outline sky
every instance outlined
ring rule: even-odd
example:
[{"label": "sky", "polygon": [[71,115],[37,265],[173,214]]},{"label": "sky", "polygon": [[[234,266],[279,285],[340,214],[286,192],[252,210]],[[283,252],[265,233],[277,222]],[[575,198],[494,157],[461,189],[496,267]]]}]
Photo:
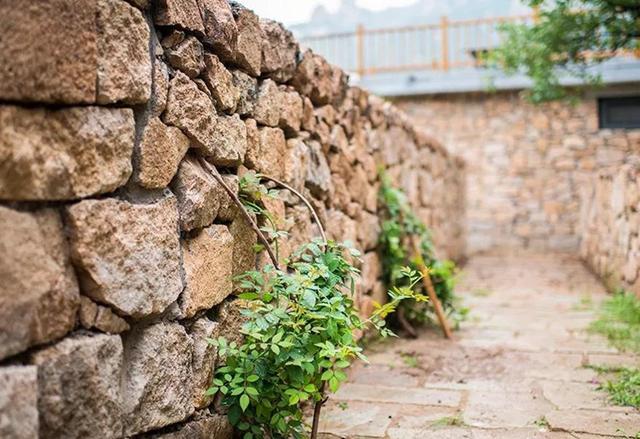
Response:
[{"label": "sky", "polygon": [[[238,0],[241,4],[255,11],[257,15],[273,19],[279,21],[288,26],[307,21],[310,17],[313,10],[319,5],[323,5],[330,12],[335,12],[338,8],[340,4],[340,0]],[[356,4],[360,7],[375,10],[382,10],[394,6],[405,6],[416,2],[416,0],[356,0]]]}]

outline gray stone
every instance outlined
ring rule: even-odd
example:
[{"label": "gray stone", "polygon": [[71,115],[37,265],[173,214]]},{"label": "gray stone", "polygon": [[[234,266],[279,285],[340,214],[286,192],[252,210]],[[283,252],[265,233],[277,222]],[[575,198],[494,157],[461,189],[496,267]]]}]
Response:
[{"label": "gray stone", "polygon": [[181,72],[177,72],[170,82],[166,109],[163,115],[163,121],[168,124],[179,128],[194,142],[194,146],[203,152],[211,154],[216,148],[215,138],[216,120],[216,112],[213,104],[208,95],[199,89],[197,85]]},{"label": "gray stone", "polygon": [[205,64],[205,69],[203,73],[203,77],[206,84],[211,93],[217,109],[224,112],[233,112],[240,97],[240,90],[234,83],[232,74],[219,60],[217,56],[207,53],[204,58]]},{"label": "gray stone", "polygon": [[37,378],[37,368],[33,366],[9,366],[0,368],[0,437],[11,439],[38,439]]},{"label": "gray stone", "polygon": [[139,149],[139,162],[137,176],[140,185],[146,188],[163,188],[168,186],[176,172],[181,161],[189,147],[190,141],[177,127],[167,126],[161,122],[159,118],[155,117],[148,121],[143,133]]},{"label": "gray stone", "polygon": [[239,67],[252,76],[256,77],[260,76],[261,71],[262,49],[264,34],[260,25],[259,18],[250,10],[235,1],[230,2],[231,8],[238,30],[237,44],[234,56],[234,61]]},{"label": "gray stone", "polygon": [[193,343],[183,327],[177,323],[161,322],[131,331],[124,340],[124,375],[122,379],[123,399],[123,412],[124,434],[128,436],[163,427],[184,420],[193,413],[193,387],[191,382],[192,368],[192,353]]},{"label": "gray stone", "polygon": [[215,224],[205,228],[196,236],[182,241],[182,245],[185,276],[185,288],[180,298],[181,309],[185,317],[192,317],[199,311],[211,308],[224,300],[232,291],[233,247],[233,239],[227,226]]},{"label": "gray stone", "polygon": [[80,307],[78,315],[81,325],[87,329],[96,329],[100,331],[112,334],[117,334],[129,330],[130,328],[127,322],[113,312],[110,308],[97,304],[87,297],[82,296],[80,302]]},{"label": "gray stone", "polygon": [[32,358],[33,363],[38,366],[38,405],[40,416],[40,438],[68,438],[72,439],[99,438],[122,438],[122,422],[120,382],[120,375],[122,368],[122,343],[120,337],[108,335],[95,336],[74,336],[34,354]]},{"label": "gray stone", "polygon": [[260,19],[260,24],[265,36],[262,48],[262,73],[281,83],[285,83],[292,78],[296,68],[299,47],[292,33],[277,22],[269,19]]},{"label": "gray stone", "polygon": [[16,354],[33,345],[51,342],[63,336],[73,328],[79,303],[78,285],[73,270],[68,260],[68,251],[59,212],[53,209],[44,209],[31,213],[18,211],[0,206],[0,286],[0,360]]},{"label": "gray stone", "polygon": [[280,90],[275,82],[270,79],[266,79],[259,86],[255,104],[252,115],[256,122],[262,125],[277,127],[280,119],[280,115],[283,105],[283,94]]},{"label": "gray stone", "polygon": [[131,173],[131,160],[134,138],[134,113],[129,109],[82,107],[53,110],[38,108],[33,109],[13,106],[0,106],[0,198],[11,200],[65,200],[110,192],[126,183]]},{"label": "gray stone", "polygon": [[175,432],[154,436],[153,437],[159,439],[233,439],[233,429],[226,415],[219,415],[203,414],[196,419],[186,424]]},{"label": "gray stone", "polygon": [[232,70],[232,79],[234,84],[238,89],[239,93],[238,104],[236,109],[237,113],[243,116],[253,114],[258,92],[258,83],[256,79],[239,70]]},{"label": "gray stone", "polygon": [[197,0],[158,0],[155,10],[155,23],[162,26],[177,26],[180,28],[189,30],[200,34],[204,33],[204,26],[200,10],[198,5]]},{"label": "gray stone", "polygon": [[193,403],[196,409],[207,407],[213,401],[213,397],[205,395],[206,390],[212,385],[212,381],[214,374],[214,370],[218,356],[217,348],[209,343],[206,339],[214,339],[218,336],[219,324],[203,317],[195,322],[190,329],[189,335],[193,341],[192,369],[193,393]]},{"label": "gray stone", "polygon": [[79,274],[80,285],[84,294],[100,302],[109,304],[122,314],[138,318],[160,313],[176,300],[182,288],[178,226],[178,214],[175,197],[168,196],[152,204],[134,204],[114,199],[84,200],[67,208],[67,214],[73,260]]},{"label": "gray stone", "polygon": [[204,50],[202,45],[194,36],[187,36],[185,39],[173,47],[165,50],[165,54],[170,65],[184,73],[191,78],[196,78],[204,68]]},{"label": "gray stone", "polygon": [[237,45],[238,35],[238,28],[234,19],[230,6],[226,0],[197,0],[200,8],[205,30],[204,42],[212,47],[215,52],[227,60],[232,60]]}]

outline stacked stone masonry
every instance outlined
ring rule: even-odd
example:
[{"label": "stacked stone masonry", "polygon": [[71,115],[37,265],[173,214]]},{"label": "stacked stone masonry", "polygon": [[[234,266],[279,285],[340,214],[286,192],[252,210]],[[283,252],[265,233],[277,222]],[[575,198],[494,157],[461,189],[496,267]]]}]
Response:
[{"label": "stacked stone masonry", "polygon": [[[252,229],[199,160],[203,158],[218,169],[227,184],[237,189],[239,176],[251,169],[282,179],[310,197],[332,239],[349,240],[364,252],[358,299],[363,309],[385,297],[376,247],[380,226],[377,214],[378,166],[384,166],[432,230],[443,257],[459,258],[463,250],[463,163],[422,132],[398,109],[360,89],[347,86],[347,75],[310,52],[301,52],[291,33],[275,22],[261,19],[234,1],[217,0],[43,0],[26,5],[20,0],[0,1],[0,201],[0,438],[231,438],[230,426],[204,395],[218,357],[205,338],[223,335],[237,339],[240,303],[233,298],[232,276],[257,266]],[[281,246],[282,257],[318,233],[305,207],[283,191],[282,198],[268,204],[289,236]]]},{"label": "stacked stone masonry", "polygon": [[[640,129],[599,129],[597,99],[593,96],[584,96],[574,103],[556,102],[540,105],[529,104],[516,92],[500,92],[416,97],[396,101],[396,105],[404,110],[431,135],[437,135],[452,153],[460,155],[466,161],[467,195],[467,252],[471,254],[491,249],[578,252],[582,242],[583,256],[599,274],[604,274],[603,266],[613,267],[618,263],[632,260],[638,263],[637,253],[633,257],[631,231],[637,235],[640,226],[631,222],[636,216],[626,213],[614,222],[609,209],[603,202],[605,188],[599,173],[618,172],[621,166],[634,160],[640,153]],[[639,84],[632,84],[625,88],[605,90],[605,94],[637,92]],[[613,187],[614,199],[623,196],[621,191],[632,188],[631,184]],[[599,194],[597,203],[590,208],[584,205],[594,191]],[[627,213],[637,210],[637,201],[625,198]],[[620,238],[614,236],[625,221],[629,228]],[[592,235],[581,227],[588,222]],[[619,250],[626,245],[630,250]],[[584,218],[588,211],[591,219]],[[619,239],[627,239],[624,245]]]}]

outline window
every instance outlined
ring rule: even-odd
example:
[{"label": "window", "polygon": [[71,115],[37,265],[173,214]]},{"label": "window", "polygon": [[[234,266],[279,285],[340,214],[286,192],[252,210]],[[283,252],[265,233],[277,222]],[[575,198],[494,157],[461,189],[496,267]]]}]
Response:
[{"label": "window", "polygon": [[632,96],[628,97],[622,97],[598,98],[599,126],[601,129],[610,128],[640,128],[640,96]]}]

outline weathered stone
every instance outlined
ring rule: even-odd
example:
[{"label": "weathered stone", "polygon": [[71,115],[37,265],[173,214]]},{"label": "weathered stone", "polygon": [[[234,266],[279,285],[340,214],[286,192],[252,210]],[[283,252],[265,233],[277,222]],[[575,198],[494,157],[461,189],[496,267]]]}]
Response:
[{"label": "weathered stone", "polygon": [[150,109],[151,117],[160,116],[164,111],[166,107],[169,83],[169,77],[168,68],[165,63],[157,59],[156,58],[154,66],[154,94]]},{"label": "weathered stone", "polygon": [[184,420],[193,413],[193,387],[191,382],[192,368],[192,352],[193,342],[182,326],[177,323],[167,323],[161,322],[131,331],[124,340],[124,373],[122,378],[124,435],[128,436],[155,429]]},{"label": "weathered stone", "polygon": [[121,410],[122,398],[120,390],[120,375],[122,368],[122,343],[120,337],[112,335],[97,335],[93,336],[74,336],[34,354],[32,360],[38,367],[38,405],[40,416],[40,438],[122,438],[122,414]]},{"label": "weathered stone", "polygon": [[255,269],[256,261],[256,255],[254,247],[257,242],[256,234],[247,219],[242,215],[236,215],[230,226],[229,230],[233,238],[233,276],[239,275],[247,271]]},{"label": "weathered stone", "polygon": [[353,220],[341,211],[334,209],[327,210],[327,217],[326,228],[328,236],[338,242],[348,242],[354,245],[357,241],[357,228],[354,220]]},{"label": "weathered stone", "polygon": [[147,188],[163,188],[168,186],[176,172],[181,161],[189,147],[189,140],[178,128],[167,126],[157,118],[151,118],[145,127],[140,145],[139,156],[139,169],[137,175],[140,185]]},{"label": "weathered stone", "polygon": [[152,71],[152,65],[149,50],[149,43],[150,33],[148,25],[140,10],[120,0],[98,0],[99,6],[96,21],[99,34],[98,44],[97,73],[97,89],[96,102],[100,104],[109,104],[119,102],[130,104],[144,103],[148,101],[151,93]]},{"label": "weathered stone", "polygon": [[197,0],[200,8],[204,24],[204,31],[205,33],[204,42],[213,47],[214,51],[225,59],[232,60],[237,45],[238,33],[238,28],[234,19],[230,6],[226,0]]},{"label": "weathered stone", "polygon": [[338,102],[343,98],[346,91],[347,83],[347,77],[340,69],[334,68],[324,60],[321,56],[315,54],[310,50],[306,50],[302,56],[291,83],[302,94],[309,97],[313,104],[319,106]]},{"label": "weathered stone", "polygon": [[102,306],[97,304],[87,297],[82,296],[80,302],[79,316],[80,324],[87,329],[97,329],[100,331],[112,334],[117,334],[129,330],[130,327],[126,321],[111,311],[108,307]]},{"label": "weathered stone", "polygon": [[[231,198],[227,193],[224,193],[220,201],[220,207],[217,218],[222,222],[230,222],[234,220],[239,210]],[[222,175],[223,180],[227,186],[230,188],[232,192],[237,194],[239,190],[239,176],[232,174],[227,175]]]},{"label": "weathered stone", "polygon": [[278,126],[280,118],[281,111],[283,107],[283,94],[274,81],[270,79],[265,79],[260,85],[258,89],[256,100],[252,115],[256,122],[262,125],[274,127]]},{"label": "weathered stone", "polygon": [[52,209],[44,209],[31,213],[21,212],[0,206],[0,282],[3,286],[0,290],[0,360],[22,351],[33,345],[50,342],[63,336],[73,328],[79,301],[78,285],[72,268],[68,261],[68,255],[61,218],[58,212]]},{"label": "weathered stone", "polygon": [[176,29],[172,29],[168,34],[164,35],[160,42],[163,49],[170,49],[177,46],[185,40],[186,36],[184,31]]},{"label": "weathered stone", "polygon": [[357,217],[354,217],[358,223],[357,227],[358,233],[358,240],[362,247],[365,251],[374,249],[377,246],[381,230],[379,220],[377,215],[362,210]]},{"label": "weathered stone", "polygon": [[375,252],[366,252],[362,258],[361,280],[363,287],[363,292],[367,293],[373,290],[382,274],[382,264],[379,255]]},{"label": "weathered stone", "polygon": [[314,111],[313,103],[311,101],[308,97],[304,96],[303,99],[303,110],[301,123],[304,130],[311,132],[315,131],[316,125],[316,119]]},{"label": "weathered stone", "polygon": [[250,10],[235,1],[231,1],[230,6],[238,29],[237,44],[233,62],[250,75],[256,77],[260,76],[261,71],[262,51],[264,36],[258,17]]},{"label": "weathered stone", "polygon": [[321,198],[323,198],[328,194],[331,189],[331,173],[324,154],[319,143],[315,141],[307,142],[309,153],[309,160],[307,166],[306,185],[314,196]]},{"label": "weathered stone", "polygon": [[298,133],[301,127],[301,122],[303,114],[303,101],[299,94],[293,90],[293,89],[281,86],[281,99],[279,119],[278,123],[279,127],[283,129],[285,133],[288,137],[295,137]]},{"label": "weathered stone", "polygon": [[284,160],[287,149],[287,145],[283,131],[278,128],[264,127],[257,127],[255,120],[248,118],[245,122],[247,129],[247,153],[245,159],[246,166],[259,172],[261,172],[278,179],[283,177],[284,171]]},{"label": "weathered stone", "polygon": [[159,0],[155,10],[155,23],[162,26],[175,26],[195,32],[200,33],[204,33],[204,26],[203,21],[197,0]]},{"label": "weathered stone", "polygon": [[217,166],[236,167],[241,164],[244,160],[248,145],[247,136],[247,130],[244,122],[240,119],[239,115],[235,114],[231,116],[222,115],[217,117],[213,140],[213,147],[203,152],[210,162]]},{"label": "weathered stone", "polygon": [[[151,82],[151,61],[148,53],[149,29],[140,11],[120,0],[81,1],[71,4],[65,0],[42,0],[25,9],[22,1],[8,0],[0,4],[0,26],[3,30],[3,37],[0,43],[0,97],[4,100],[54,103],[77,104],[105,103],[109,102],[144,103],[149,99]],[[47,29],[47,32],[37,32],[33,29]]]},{"label": "weathered stone", "polygon": [[197,77],[204,68],[204,50],[202,45],[194,36],[187,36],[183,41],[165,51],[165,54],[170,65],[184,73],[191,78]]},{"label": "weathered stone", "polygon": [[243,116],[253,114],[258,92],[258,83],[256,79],[239,70],[234,70],[232,73],[232,79],[234,84],[238,89],[239,93],[238,104],[236,109],[237,113]]},{"label": "weathered stone", "polygon": [[302,139],[298,138],[295,138],[287,140],[287,152],[284,163],[284,168],[283,179],[297,190],[302,190],[304,187],[307,171],[307,163],[309,158],[308,149]]},{"label": "weathered stone", "polygon": [[159,435],[152,437],[159,439],[233,439],[233,429],[226,415],[216,415],[206,414],[186,424],[176,432]]},{"label": "weathered stone", "polygon": [[184,74],[177,71],[170,83],[167,102],[167,107],[163,116],[163,121],[168,124],[179,128],[194,142],[195,146],[203,152],[211,154],[215,149],[215,131],[217,123],[215,109],[207,94],[199,90],[198,86]]},{"label": "weathered stone", "polygon": [[202,230],[196,237],[183,240],[182,245],[186,285],[180,299],[181,307],[185,317],[191,317],[201,310],[208,309],[223,301],[232,291],[233,245],[233,239],[227,227],[223,225],[213,225]]},{"label": "weathered stone", "polygon": [[297,58],[299,47],[292,33],[277,22],[269,19],[260,19],[260,25],[265,36],[262,48],[262,64],[261,68],[262,72],[276,81],[282,83],[286,82],[292,78],[296,68]]},{"label": "weathered stone", "polygon": [[91,107],[82,107],[56,110],[34,109],[11,106],[0,106],[0,198],[11,200],[58,200],[71,199],[109,192],[126,183],[131,173],[131,159],[134,137],[134,119],[132,110]]},{"label": "weathered stone", "polygon": [[37,377],[37,368],[33,366],[9,366],[0,368],[0,437],[15,439],[33,439],[38,438]]},{"label": "weathered stone", "polygon": [[196,409],[207,407],[214,399],[210,396],[205,395],[206,390],[211,386],[214,373],[214,368],[218,357],[217,348],[209,343],[206,339],[216,339],[219,328],[219,324],[206,318],[201,318],[196,321],[190,329],[189,334],[193,342],[192,370],[193,392],[193,404]]},{"label": "weathered stone", "polygon": [[247,320],[247,316],[243,315],[242,311],[247,308],[247,301],[239,299],[235,299],[233,300],[227,300],[220,305],[218,314],[219,334],[230,342],[234,341],[238,344],[242,342],[243,338],[241,331],[242,326]]},{"label": "weathered stone", "polygon": [[204,80],[211,93],[217,109],[224,112],[233,112],[240,97],[240,91],[234,83],[232,75],[219,60],[217,56],[208,53],[204,55],[205,69],[203,75]]},{"label": "weathered stone", "polygon": [[78,271],[81,288],[84,294],[96,300],[110,305],[123,314],[137,318],[160,313],[171,303],[176,300],[182,288],[178,231],[178,216],[175,197],[169,196],[152,204],[138,204],[112,199],[82,201],[69,207],[67,213],[73,261]]}]

